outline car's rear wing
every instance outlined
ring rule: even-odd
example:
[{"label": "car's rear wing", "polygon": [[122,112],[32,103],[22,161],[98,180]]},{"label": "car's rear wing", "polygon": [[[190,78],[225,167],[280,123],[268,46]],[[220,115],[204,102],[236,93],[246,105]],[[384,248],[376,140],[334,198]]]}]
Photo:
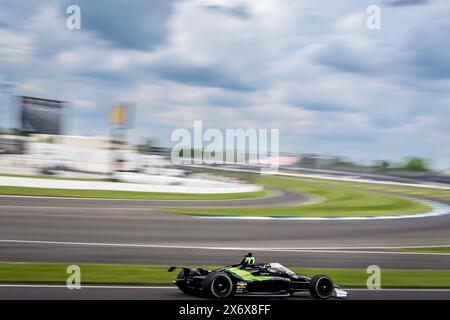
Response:
[{"label": "car's rear wing", "polygon": [[168,272],[172,272],[178,267],[176,266],[170,266],[168,270]]},{"label": "car's rear wing", "polygon": [[189,274],[191,270],[191,268],[180,266],[170,266],[168,270],[168,272],[172,272],[176,269],[178,268],[183,269],[185,275],[189,275]]},{"label": "car's rear wing", "polygon": [[191,275],[191,271],[201,272],[200,273],[200,274],[204,274],[209,273],[209,271],[202,268],[191,268],[180,266],[170,266],[168,270],[168,272],[172,272],[176,269],[178,268],[183,269],[184,273],[184,276],[187,277]]}]

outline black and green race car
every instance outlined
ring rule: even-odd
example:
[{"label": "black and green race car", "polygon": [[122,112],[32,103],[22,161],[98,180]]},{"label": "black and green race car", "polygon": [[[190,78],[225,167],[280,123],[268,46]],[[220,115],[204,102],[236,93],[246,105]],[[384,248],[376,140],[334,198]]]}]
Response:
[{"label": "black and green race car", "polygon": [[[297,274],[278,263],[256,263],[255,257],[250,253],[238,264],[228,266],[211,271],[200,268],[193,268],[179,267],[182,268],[174,282],[183,293],[194,295],[201,295],[212,298],[230,298],[237,294],[248,295],[292,295],[298,292],[309,292],[313,298],[320,299],[327,299],[333,297],[347,297],[347,292],[334,285],[331,279],[324,275],[316,275],[311,278],[306,276]],[[173,272],[177,267],[171,266],[168,271]]]}]

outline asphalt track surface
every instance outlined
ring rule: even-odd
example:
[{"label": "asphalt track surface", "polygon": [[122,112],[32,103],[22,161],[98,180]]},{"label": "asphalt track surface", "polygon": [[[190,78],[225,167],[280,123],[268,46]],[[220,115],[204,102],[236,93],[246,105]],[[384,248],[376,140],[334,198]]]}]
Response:
[{"label": "asphalt track surface", "polygon": [[[85,286],[78,290],[73,289],[71,290],[64,286],[40,285],[35,286],[7,285],[5,286],[0,286],[0,299],[5,300],[9,299],[13,300],[17,299],[62,300],[80,299],[123,300],[198,300],[205,298],[186,295],[180,292],[177,287],[167,286]],[[346,289],[348,293],[346,300],[413,300],[417,299],[422,300],[450,300],[450,289],[383,289],[379,290],[357,289]],[[278,299],[301,300],[312,299],[308,292],[302,292],[290,297],[284,296],[236,296],[232,300],[247,299],[256,300]]]},{"label": "asphalt track surface", "polygon": [[[190,216],[164,213],[159,209],[165,207],[230,207],[271,207],[295,205],[314,200],[295,193],[275,191],[271,196],[259,199],[175,201],[76,199],[0,196],[0,261],[60,262],[69,263],[107,263],[177,265],[223,265],[237,262],[248,251],[253,251],[259,261],[280,262],[287,266],[312,267],[365,268],[369,265],[376,264],[383,268],[420,269],[450,269],[450,254],[392,253],[388,247],[450,244],[450,215],[422,218],[391,220],[335,221],[224,220],[202,219]],[[0,298],[11,297],[33,297],[37,294],[47,297],[58,296],[56,288],[0,288]],[[150,293],[141,290],[137,293],[129,293],[130,289],[110,289],[107,294],[114,298],[130,295],[153,299],[177,299],[169,289],[148,289]],[[405,297],[413,299],[417,296],[426,297],[422,291],[383,291],[382,297]],[[80,290],[85,298],[98,297],[105,289],[93,289]],[[438,298],[442,296],[449,299],[448,291],[427,291],[427,297]],[[361,290],[353,297],[374,298]]]}]

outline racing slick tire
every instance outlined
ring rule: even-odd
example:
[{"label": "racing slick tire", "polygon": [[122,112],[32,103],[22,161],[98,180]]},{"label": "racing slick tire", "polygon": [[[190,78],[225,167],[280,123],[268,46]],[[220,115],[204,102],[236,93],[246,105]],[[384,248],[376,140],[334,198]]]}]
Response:
[{"label": "racing slick tire", "polygon": [[[182,284],[184,283],[180,283],[176,282],[177,285],[180,290],[181,291],[186,294],[193,295],[196,293],[196,290],[187,286],[188,285]],[[182,271],[180,271],[177,277],[177,280],[181,280],[185,278],[183,269]]]},{"label": "racing slick tire", "polygon": [[331,297],[333,295],[334,287],[332,280],[328,277],[324,275],[317,275],[313,277],[312,277],[310,281],[309,291],[312,297],[316,299],[327,299]]},{"label": "racing slick tire", "polygon": [[202,287],[206,296],[217,299],[223,299],[230,298],[234,295],[236,290],[236,286],[232,278],[225,272],[214,272],[207,275],[203,281]]}]

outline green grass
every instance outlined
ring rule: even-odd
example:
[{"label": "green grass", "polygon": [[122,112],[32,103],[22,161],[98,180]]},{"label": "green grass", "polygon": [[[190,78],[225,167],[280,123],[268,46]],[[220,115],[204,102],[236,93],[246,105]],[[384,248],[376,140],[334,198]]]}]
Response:
[{"label": "green grass", "polygon": [[[81,269],[81,284],[117,284],[170,285],[175,278],[178,272],[168,273],[166,266],[122,265],[100,264],[78,264]],[[55,263],[0,263],[0,283],[56,283],[65,284],[68,276],[66,270],[69,264]],[[433,287],[450,288],[450,270],[402,270],[382,269],[381,274],[381,287]],[[317,274],[325,274],[331,277],[336,284],[345,287],[365,287],[368,275],[365,269],[352,269],[292,268],[293,271],[310,276]],[[213,269],[216,267],[203,267],[209,269]]]},{"label": "green grass", "polygon": [[410,248],[412,247],[406,248],[400,248],[394,250],[396,251],[410,252],[427,253],[450,253],[450,246],[444,246],[440,247],[422,247]]},{"label": "green grass", "polygon": [[[81,269],[81,283],[90,284],[170,284],[175,274],[167,273],[167,267],[159,266],[118,265],[96,264],[77,264]],[[65,272],[69,264],[55,263],[0,263],[0,282],[17,283],[65,283],[69,275]]]},{"label": "green grass", "polygon": [[[397,193],[408,195],[425,197],[440,200],[450,200],[450,190],[433,189],[429,188],[406,186],[402,186],[383,184],[375,184],[365,183],[351,182],[328,180],[325,182],[331,186],[344,187],[356,188],[360,189],[384,192],[388,192]],[[317,181],[317,179],[303,179],[310,181]]]},{"label": "green grass", "polygon": [[169,193],[147,192],[114,191],[110,190],[87,190],[65,189],[39,188],[20,187],[0,186],[0,194],[5,195],[38,196],[62,197],[85,198],[98,198],[121,199],[132,199],[155,200],[213,200],[236,199],[241,199],[261,197],[266,195],[266,191],[261,191],[245,193],[215,194],[189,194]]},{"label": "green grass", "polygon": [[297,206],[269,208],[175,208],[167,209],[168,211],[181,214],[204,215],[269,216],[282,216],[287,217],[291,216],[308,217],[377,216],[411,214],[418,214],[430,210],[429,206],[415,200],[402,197],[396,195],[373,191],[361,190],[314,179],[306,179],[285,177],[265,176],[255,176],[251,178],[254,183],[262,184],[266,186],[273,186],[294,192],[308,194],[316,199],[320,199],[320,202]]}]

